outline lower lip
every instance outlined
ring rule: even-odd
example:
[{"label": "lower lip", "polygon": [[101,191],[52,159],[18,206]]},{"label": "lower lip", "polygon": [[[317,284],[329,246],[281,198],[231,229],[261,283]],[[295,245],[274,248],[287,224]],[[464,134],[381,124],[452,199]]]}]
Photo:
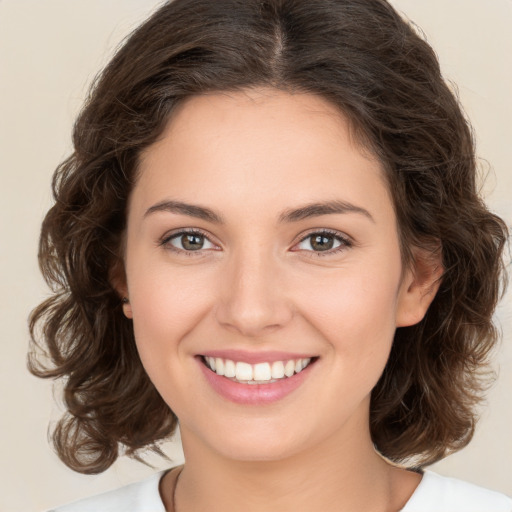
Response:
[{"label": "lower lip", "polygon": [[315,362],[310,363],[305,369],[291,377],[281,379],[276,382],[265,384],[242,384],[218,375],[207,367],[202,361],[202,357],[197,357],[198,363],[208,382],[215,391],[224,398],[235,403],[249,405],[263,405],[277,402],[298,388],[308,376],[311,368]]}]

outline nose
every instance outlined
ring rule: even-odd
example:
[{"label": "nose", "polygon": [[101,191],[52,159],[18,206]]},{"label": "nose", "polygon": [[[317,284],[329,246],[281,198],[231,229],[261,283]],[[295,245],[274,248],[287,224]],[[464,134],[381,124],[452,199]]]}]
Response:
[{"label": "nose", "polygon": [[285,326],[293,316],[293,309],[290,301],[287,297],[284,285],[283,272],[272,256],[260,250],[249,255],[245,252],[235,257],[229,263],[229,267],[222,276],[216,310],[216,319],[224,328],[239,333],[245,337],[258,338]]}]

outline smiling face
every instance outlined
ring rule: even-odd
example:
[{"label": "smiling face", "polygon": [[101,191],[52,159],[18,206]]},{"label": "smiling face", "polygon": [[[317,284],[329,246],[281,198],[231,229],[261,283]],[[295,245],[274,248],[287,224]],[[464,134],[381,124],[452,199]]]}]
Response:
[{"label": "smiling face", "polygon": [[[131,300],[123,309],[133,321],[136,342],[143,365],[160,394],[179,418],[184,447],[199,446],[217,455],[240,460],[275,460],[336,440],[371,445],[368,423],[369,397],[387,362],[396,326],[419,322],[429,304],[417,290],[411,272],[403,272],[395,215],[381,165],[351,139],[348,124],[334,106],[317,96],[264,89],[193,97],[180,106],[160,140],[142,154],[139,179],[130,197],[125,258],[127,283],[119,290]],[[306,358],[304,371],[298,360]]]}]

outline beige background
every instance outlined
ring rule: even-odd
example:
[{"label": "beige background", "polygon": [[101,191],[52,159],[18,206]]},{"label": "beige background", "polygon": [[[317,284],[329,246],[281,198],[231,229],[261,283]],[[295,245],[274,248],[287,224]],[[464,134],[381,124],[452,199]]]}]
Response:
[{"label": "beige background", "polygon": [[[0,254],[0,316],[2,332],[0,347],[0,511],[5,512],[36,511],[124,484],[150,474],[153,470],[134,462],[122,460],[104,474],[97,476],[78,475],[67,469],[52,452],[47,443],[47,423],[59,415],[60,408],[53,401],[50,383],[31,377],[25,369],[27,342],[26,318],[30,309],[48,293],[38,273],[36,258],[38,231],[43,214],[50,204],[50,178],[54,168],[69,153],[71,124],[83,99],[86,87],[122,38],[160,3],[154,0],[0,0],[0,171],[1,175]],[[492,208],[512,223],[511,121],[512,117],[511,87],[512,83],[512,0],[394,0],[394,5],[421,26],[440,56],[445,76],[458,84],[462,101],[474,123],[484,170],[493,169],[484,188]],[[510,399],[512,380],[512,303],[510,293],[497,313],[506,337],[496,359],[502,375],[489,396],[489,406],[484,413],[474,440],[468,448],[440,463],[435,469],[441,473],[460,477],[512,495],[512,406]],[[176,463],[181,461],[179,445],[170,445],[170,453],[176,454]]]}]

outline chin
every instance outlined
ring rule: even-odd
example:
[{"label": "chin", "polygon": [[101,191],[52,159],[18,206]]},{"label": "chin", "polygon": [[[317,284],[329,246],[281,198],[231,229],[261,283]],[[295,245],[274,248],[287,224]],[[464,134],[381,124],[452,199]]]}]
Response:
[{"label": "chin", "polygon": [[[292,432],[289,426],[279,425],[269,425],[268,420],[263,424],[253,419],[243,422],[234,422],[227,425],[211,425],[209,431],[201,434],[196,431],[195,438],[198,434],[202,438],[201,443],[207,450],[211,451],[224,458],[241,462],[265,462],[282,460],[290,457],[304,450],[308,440],[311,442],[311,436],[303,435],[299,432]],[[182,431],[182,439],[184,443],[185,457],[188,436],[186,432]]]},{"label": "chin", "polygon": [[225,458],[242,462],[271,462],[286,459],[301,451],[299,446],[295,447],[285,443],[284,440],[279,441],[269,442],[265,439],[261,439],[249,441],[242,440],[239,442],[232,443],[228,446],[217,447],[217,452]]}]

